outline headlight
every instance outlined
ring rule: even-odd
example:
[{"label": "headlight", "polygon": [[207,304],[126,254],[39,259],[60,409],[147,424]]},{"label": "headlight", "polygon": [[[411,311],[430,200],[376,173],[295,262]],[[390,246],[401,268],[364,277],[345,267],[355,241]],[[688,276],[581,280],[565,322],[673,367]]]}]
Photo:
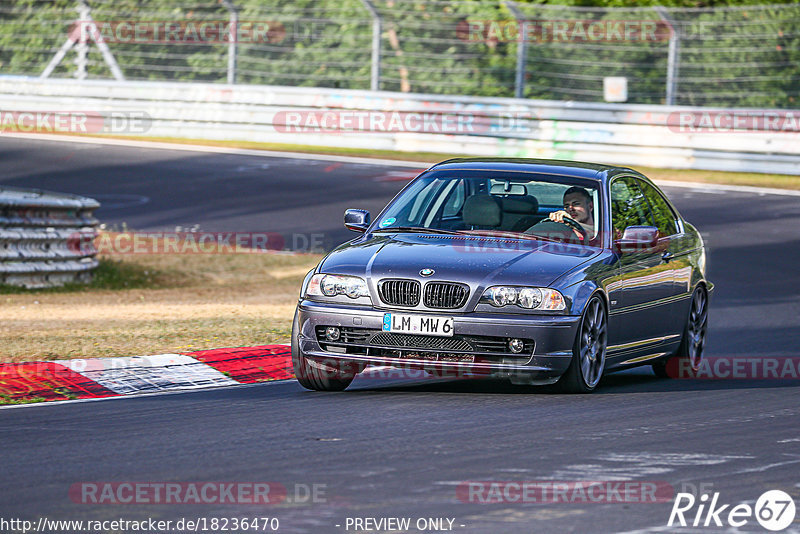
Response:
[{"label": "headlight", "polygon": [[488,303],[496,307],[500,307],[514,305],[527,309],[554,311],[564,310],[566,306],[564,298],[561,293],[555,290],[547,288],[502,286],[494,286],[486,289],[480,301]]},{"label": "headlight", "polygon": [[334,297],[340,295],[345,295],[350,298],[355,299],[361,297],[369,297],[369,292],[365,281],[361,278],[353,276],[334,275],[326,274],[317,274],[312,276],[306,291],[306,296],[317,296]]}]

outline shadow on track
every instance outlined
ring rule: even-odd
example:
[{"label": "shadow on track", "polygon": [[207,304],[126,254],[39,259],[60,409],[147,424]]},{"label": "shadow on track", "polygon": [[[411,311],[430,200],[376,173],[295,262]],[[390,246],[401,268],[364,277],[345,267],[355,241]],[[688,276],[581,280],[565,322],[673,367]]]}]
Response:
[{"label": "shadow on track", "polygon": [[[652,375],[648,368],[609,374],[603,378],[598,388],[592,395],[627,394],[688,391],[692,392],[730,390],[790,388],[800,388],[800,380],[710,379],[663,379]],[[564,395],[553,386],[518,386],[501,379],[478,378],[474,379],[447,379],[431,378],[423,383],[418,379],[408,379],[406,383],[386,379],[385,383],[367,384],[372,378],[362,377],[354,382],[344,394],[389,393],[444,393],[461,394],[465,393],[497,395]]]}]

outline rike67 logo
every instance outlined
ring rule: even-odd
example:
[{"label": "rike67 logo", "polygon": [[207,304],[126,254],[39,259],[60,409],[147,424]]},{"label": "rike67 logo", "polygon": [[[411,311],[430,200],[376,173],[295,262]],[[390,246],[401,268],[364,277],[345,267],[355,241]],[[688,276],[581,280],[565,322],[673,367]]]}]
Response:
[{"label": "rike67 logo", "polygon": [[693,527],[717,527],[730,526],[736,528],[741,528],[749,523],[754,519],[764,528],[771,531],[780,531],[789,527],[794,520],[796,511],[795,504],[791,496],[782,490],[771,490],[762,494],[756,501],[754,506],[745,503],[741,503],[734,506],[730,504],[722,504],[719,500],[720,494],[716,491],[710,499],[708,494],[703,494],[697,499],[690,493],[677,493],[669,518],[668,526]]}]

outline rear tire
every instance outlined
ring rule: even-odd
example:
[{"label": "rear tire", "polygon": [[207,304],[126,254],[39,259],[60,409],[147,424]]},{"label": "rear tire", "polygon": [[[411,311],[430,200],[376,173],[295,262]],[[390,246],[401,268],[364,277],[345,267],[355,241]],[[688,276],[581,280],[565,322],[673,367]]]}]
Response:
[{"label": "rear tire", "polygon": [[317,391],[341,391],[347,388],[353,380],[356,373],[349,370],[339,369],[342,364],[337,361],[332,361],[333,367],[313,362],[303,354],[299,347],[299,335],[300,331],[298,314],[296,310],[293,323],[291,342],[291,351],[294,373],[297,380],[304,388]]},{"label": "rear tire", "polygon": [[567,370],[557,383],[557,388],[566,393],[589,393],[595,390],[603,374],[606,354],[608,325],[606,309],[602,298],[595,295],[588,302],[583,312],[574,344],[572,360]]},{"label": "rear tire", "polygon": [[693,293],[691,305],[685,325],[680,345],[675,355],[669,358],[660,360],[652,364],[654,374],[661,378],[669,378],[678,377],[682,367],[682,362],[687,362],[686,368],[695,373],[699,370],[703,357],[708,318],[708,294],[703,286],[698,286]]}]

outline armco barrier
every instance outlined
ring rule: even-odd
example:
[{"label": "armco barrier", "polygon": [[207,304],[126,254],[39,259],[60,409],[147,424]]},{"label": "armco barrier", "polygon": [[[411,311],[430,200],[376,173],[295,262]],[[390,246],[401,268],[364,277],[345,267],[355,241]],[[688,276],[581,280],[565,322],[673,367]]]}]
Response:
[{"label": "armco barrier", "polygon": [[[789,123],[800,120],[800,113],[774,110],[733,110],[668,106],[563,102],[520,99],[432,95],[293,87],[187,83],[50,80],[22,77],[0,77],[0,113],[57,111],[89,114],[90,133],[237,140],[358,148],[453,153],[481,156],[531,157],[581,160],[641,166],[794,174],[800,174],[800,125],[781,132],[752,126],[736,133],[702,126],[691,131],[679,131],[679,114],[744,113],[790,115]],[[286,112],[317,113],[325,110],[416,113],[436,117],[459,114],[467,115],[476,129],[464,132],[408,131],[343,131],[338,130],[286,132]],[[9,128],[6,121],[0,124],[0,135]]]},{"label": "armco barrier", "polygon": [[58,286],[70,282],[87,282],[91,280],[93,271],[98,265],[94,243],[98,221],[93,217],[93,212],[100,206],[96,200],[74,195],[4,187],[0,187],[0,282],[29,288]]}]

